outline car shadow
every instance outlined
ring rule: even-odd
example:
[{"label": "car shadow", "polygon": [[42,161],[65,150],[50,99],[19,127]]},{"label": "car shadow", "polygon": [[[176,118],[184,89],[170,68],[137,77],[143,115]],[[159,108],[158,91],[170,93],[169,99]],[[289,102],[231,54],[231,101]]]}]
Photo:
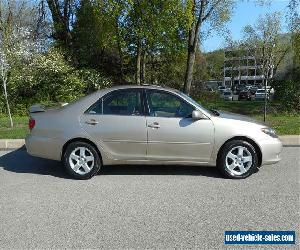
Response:
[{"label": "car shadow", "polygon": [[[3,168],[4,170],[16,173],[26,173],[42,175],[50,175],[56,177],[70,179],[63,166],[60,162],[56,161],[39,158],[31,156],[27,153],[25,148],[21,148],[8,153],[0,157],[0,168]],[[205,176],[215,178],[223,178],[219,173],[216,168],[212,167],[200,166],[189,166],[167,165],[114,165],[112,166],[105,166],[102,168],[101,175],[180,175],[201,176]]]},{"label": "car shadow", "polygon": [[62,178],[70,178],[63,167],[61,163],[57,161],[49,160],[36,157],[29,155],[24,146],[22,148],[12,151],[0,157],[0,167],[7,171],[18,173],[26,173],[42,175],[49,175]]},{"label": "car shadow", "polygon": [[112,166],[105,166],[102,170],[101,175],[180,175],[199,176],[203,176],[215,178],[223,178],[219,173],[217,169],[213,167],[201,166],[191,166],[169,165],[114,165]]}]

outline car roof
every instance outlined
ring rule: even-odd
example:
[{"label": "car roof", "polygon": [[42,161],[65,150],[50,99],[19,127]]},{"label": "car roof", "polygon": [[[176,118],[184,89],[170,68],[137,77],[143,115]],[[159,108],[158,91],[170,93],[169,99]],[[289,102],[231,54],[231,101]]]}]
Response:
[{"label": "car roof", "polygon": [[137,85],[131,84],[133,85],[116,85],[114,86],[101,89],[98,90],[87,95],[83,97],[76,101],[78,101],[84,99],[94,98],[92,97],[95,96],[102,96],[106,94],[115,90],[130,89],[134,89],[138,88],[145,89],[154,89],[167,90],[167,91],[175,93],[179,91],[178,90],[167,87],[156,85],[144,84],[146,85]]},{"label": "car roof", "polygon": [[137,88],[146,89],[155,89],[168,90],[174,92],[179,91],[177,90],[169,87],[157,85],[147,84],[138,85],[134,84],[135,85],[118,85],[111,87],[99,90],[99,92],[101,92],[105,90],[105,92],[110,92],[114,90],[125,89]]}]

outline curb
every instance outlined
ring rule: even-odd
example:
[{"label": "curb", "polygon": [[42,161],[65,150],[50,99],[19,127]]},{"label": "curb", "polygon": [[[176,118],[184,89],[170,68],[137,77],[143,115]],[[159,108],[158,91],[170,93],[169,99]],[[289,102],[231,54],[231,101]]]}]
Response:
[{"label": "curb", "polygon": [[300,135],[287,135],[283,136],[279,136],[279,138],[282,142],[284,147],[285,146],[300,146]]},{"label": "curb", "polygon": [[25,140],[23,139],[0,139],[0,150],[4,151],[6,150],[17,149],[23,147],[25,144]]},{"label": "curb", "polygon": [[[0,151],[11,150],[20,148],[24,147],[25,143],[25,140],[23,139],[0,139]],[[286,135],[284,136],[279,136],[279,139],[282,141],[283,145],[284,146],[289,147],[300,147],[300,135]]]}]

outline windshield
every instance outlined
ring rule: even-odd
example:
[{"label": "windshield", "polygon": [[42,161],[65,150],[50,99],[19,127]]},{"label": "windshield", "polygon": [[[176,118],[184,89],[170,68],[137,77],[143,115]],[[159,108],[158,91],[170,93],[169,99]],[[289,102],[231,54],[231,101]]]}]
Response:
[{"label": "windshield", "polygon": [[231,92],[224,92],[224,95],[231,95]]},{"label": "windshield", "polygon": [[179,91],[176,91],[176,93],[183,97],[183,98],[187,100],[195,106],[199,108],[200,109],[204,110],[206,112],[211,115],[215,116],[217,115],[213,112],[205,108],[197,102],[194,100],[189,96]]},{"label": "windshield", "polygon": [[264,93],[266,91],[262,90],[257,90],[257,93]]}]

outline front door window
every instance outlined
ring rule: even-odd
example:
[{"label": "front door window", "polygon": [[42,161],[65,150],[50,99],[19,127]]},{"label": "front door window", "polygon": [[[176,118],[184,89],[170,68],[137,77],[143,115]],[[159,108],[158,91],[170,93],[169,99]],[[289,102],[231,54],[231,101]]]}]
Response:
[{"label": "front door window", "polygon": [[150,116],[157,117],[168,117],[187,118],[191,117],[192,113],[194,109],[193,107],[180,98],[172,94],[168,93],[164,91],[151,90],[147,90],[147,98],[149,107],[150,115]]}]

